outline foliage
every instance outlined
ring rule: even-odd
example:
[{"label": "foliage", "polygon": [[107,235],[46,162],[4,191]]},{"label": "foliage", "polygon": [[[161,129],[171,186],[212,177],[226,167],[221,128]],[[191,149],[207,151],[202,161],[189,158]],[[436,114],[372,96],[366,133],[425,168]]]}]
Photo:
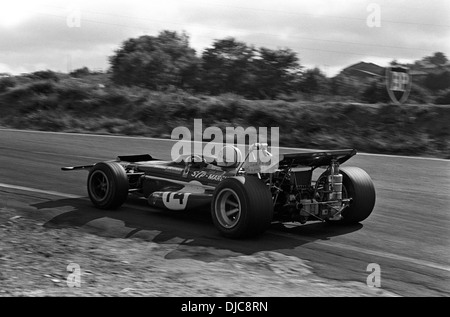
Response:
[{"label": "foliage", "polygon": [[215,41],[211,48],[207,48],[202,55],[202,85],[205,91],[214,95],[218,95],[229,92],[244,95],[254,86],[254,62],[256,55],[254,47],[249,46],[230,37],[225,39]]},{"label": "foliage", "polygon": [[282,94],[287,94],[295,92],[301,69],[298,58],[295,52],[289,49],[280,49],[274,50],[262,47],[258,49],[230,37],[224,39],[215,41],[212,47],[205,50],[202,56],[202,83],[203,87],[201,91],[216,95],[227,93],[235,93],[251,99],[274,99]]},{"label": "foliage", "polygon": [[413,102],[411,101],[421,104],[427,104],[432,102],[433,100],[432,93],[427,89],[423,87],[418,84],[413,82],[412,85],[409,97],[408,98],[408,102]]},{"label": "foliage", "polygon": [[443,72],[435,74],[433,73],[428,74],[426,78],[425,79],[425,86],[431,90],[435,91],[442,90],[449,88],[450,88],[450,73],[449,71],[445,71]]},{"label": "foliage", "polygon": [[322,73],[320,69],[316,67],[308,70],[303,74],[300,86],[300,91],[308,93],[313,93],[328,94],[330,87],[329,81],[326,76],[326,75]]},{"label": "foliage", "polygon": [[450,105],[450,89],[449,89],[445,91],[440,95],[440,96],[436,98],[435,103],[435,104],[444,105]]},{"label": "foliage", "polygon": [[13,78],[9,77],[2,77],[4,78],[0,78],[0,93],[2,93],[8,90],[8,89],[16,86],[16,82]]},{"label": "foliage", "polygon": [[83,77],[92,74],[92,73],[88,67],[84,67],[77,69],[71,72],[70,71],[70,76],[75,77]]},{"label": "foliage", "polygon": [[431,56],[424,57],[423,60],[435,65],[444,65],[449,62],[447,58],[444,53],[440,52],[436,52]]},{"label": "foliage", "polygon": [[[228,94],[217,96],[193,95],[181,90],[170,92],[157,92],[142,88],[113,85],[100,89],[95,83],[89,84],[70,77],[58,82],[38,80],[32,83],[11,88],[0,95],[0,124],[4,126],[44,130],[107,133],[150,136],[155,137],[170,137],[173,128],[178,126],[193,127],[193,118],[202,118],[204,129],[208,126],[229,127],[280,127],[280,146],[336,149],[346,147],[354,147],[360,151],[384,153],[419,155],[423,154],[446,157],[450,150],[450,132],[447,127],[450,119],[450,108],[446,106],[420,105],[406,105],[400,106],[379,103],[375,105],[344,102],[307,102],[272,100],[246,100],[238,95]],[[448,90],[442,97],[442,102],[448,104],[449,95]],[[382,88],[375,86],[375,91]]]},{"label": "foliage", "polygon": [[287,94],[295,92],[297,87],[296,87],[301,74],[301,68],[297,54],[290,49],[283,49],[273,50],[265,48],[259,48],[259,59],[255,60],[256,70],[256,77],[257,97],[265,99],[274,99],[281,94]]},{"label": "foliage", "polygon": [[377,82],[373,82],[370,86],[365,89],[362,95],[362,100],[365,102],[373,104],[374,103],[383,102],[385,103],[390,101],[390,98],[385,86],[381,83]]},{"label": "foliage", "polygon": [[[318,101],[326,99],[330,96],[339,96],[338,101],[347,96],[349,100],[373,103],[389,101],[386,89],[379,83],[372,83],[372,75],[348,73],[329,78],[317,67],[304,71],[296,52],[288,48],[279,49],[257,48],[231,37],[216,40],[198,56],[190,46],[188,36],[184,33],[179,33],[165,30],[157,36],[143,36],[126,40],[110,59],[111,69],[111,78],[114,83],[127,86],[137,86],[153,90],[170,92],[179,89],[193,93],[200,93],[216,96],[229,93],[238,95],[248,99],[273,99]],[[411,95],[413,102],[428,102],[432,99],[427,91],[439,92],[450,87],[450,72],[445,70],[448,60],[444,53],[436,52],[431,56],[427,56],[413,64],[404,66],[420,70],[424,63],[432,64],[437,68],[432,70],[427,64],[428,77],[420,85],[426,88],[418,87]],[[86,67],[73,72],[73,76],[77,77],[90,72]],[[392,60],[390,65],[400,65],[396,60]],[[435,69],[444,70],[437,74]],[[358,64],[371,64],[362,62]],[[381,68],[372,64],[376,68]]]},{"label": "foliage", "polygon": [[46,70],[42,71],[37,71],[32,73],[28,75],[28,77],[34,80],[46,80],[59,81],[59,79],[58,74],[53,71],[49,70]]},{"label": "foliage", "polygon": [[196,70],[198,66],[198,59],[195,54],[195,50],[189,46],[189,39],[187,35],[169,31],[163,31],[157,37],[151,36],[142,36],[138,38],[126,40],[110,59],[112,76],[112,80],[116,83],[124,85],[135,85],[156,90],[161,90],[173,86],[183,88],[189,88],[195,78]]}]

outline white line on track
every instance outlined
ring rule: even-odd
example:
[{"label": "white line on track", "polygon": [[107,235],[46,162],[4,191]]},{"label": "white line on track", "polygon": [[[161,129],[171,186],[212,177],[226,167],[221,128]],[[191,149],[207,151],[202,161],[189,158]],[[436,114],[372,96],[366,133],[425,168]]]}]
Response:
[{"label": "white line on track", "polygon": [[[36,154],[47,155],[53,155],[62,157],[77,158],[87,159],[92,160],[101,161],[103,158],[88,156],[77,155],[67,154],[57,153],[53,152],[39,151],[23,151],[23,152]],[[10,148],[5,148],[8,149],[12,149]],[[16,150],[17,152],[17,149],[13,149]],[[1,150],[1,146],[0,148]]]},{"label": "white line on track", "polygon": [[29,192],[43,194],[49,195],[66,198],[70,199],[74,199],[83,198],[83,196],[74,195],[55,191],[42,190],[28,187],[14,185],[8,184],[0,183],[0,188],[4,188],[16,190]]},{"label": "white line on track", "polygon": [[432,262],[399,255],[391,253],[366,249],[359,247],[349,245],[331,241],[312,240],[305,238],[300,238],[291,234],[286,233],[282,233],[274,231],[270,231],[272,234],[289,238],[293,239],[297,239],[307,241],[312,243],[326,246],[336,248],[352,251],[369,255],[382,257],[385,258],[418,264],[424,266],[442,270],[450,272],[450,266],[444,265],[437,263]]},{"label": "white line on track", "polygon": [[[299,240],[310,242],[313,244],[317,244],[333,248],[337,248],[341,249],[365,254],[375,256],[416,264],[423,266],[450,272],[450,266],[443,265],[438,263],[417,259],[386,252],[370,250],[358,247],[330,241],[321,241],[298,237],[291,234],[283,233],[271,230],[270,233],[276,235]],[[77,199],[86,198],[86,197],[64,193],[53,191],[42,190],[33,188],[14,185],[8,184],[0,183],[0,187],[10,189],[43,194],[66,198],[73,199]],[[143,208],[136,208],[142,210],[148,210]],[[135,209],[135,206],[131,207]]]},{"label": "white line on track", "polygon": [[[142,140],[151,140],[167,142],[177,142],[181,140],[166,139],[160,138],[143,137],[127,136],[113,135],[91,134],[81,133],[59,132],[44,131],[26,130],[8,129],[2,128],[0,131],[11,132],[20,132],[25,133],[44,134],[66,135],[75,136],[92,137],[115,138],[127,139]],[[450,160],[446,159],[426,157],[409,156],[405,156],[384,154],[379,154],[358,152],[358,155],[367,156],[381,157],[400,158],[404,159],[425,160],[435,161],[450,162]],[[316,151],[327,151],[322,149],[311,149],[299,148],[279,147],[279,149],[286,150]],[[195,143],[200,141],[191,141]]]},{"label": "white line on track", "polygon": [[[82,196],[65,193],[54,191],[37,189],[23,186],[19,186],[10,184],[0,183],[0,188],[4,188],[7,189],[27,192],[47,195],[59,197],[69,199],[79,199],[88,200],[90,199],[86,196]],[[152,207],[145,208],[141,206],[132,205],[128,205],[126,204],[123,206],[128,206],[131,208],[143,211],[147,211]]]}]

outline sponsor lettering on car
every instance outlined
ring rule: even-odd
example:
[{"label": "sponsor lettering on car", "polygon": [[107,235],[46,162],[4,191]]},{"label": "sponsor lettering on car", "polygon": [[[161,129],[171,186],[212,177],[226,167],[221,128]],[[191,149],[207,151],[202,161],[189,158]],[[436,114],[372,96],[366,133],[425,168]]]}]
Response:
[{"label": "sponsor lettering on car", "polygon": [[192,177],[198,179],[206,179],[219,182],[226,178],[228,177],[226,175],[225,177],[225,172],[216,173],[212,173],[204,171],[194,171],[189,175]]}]

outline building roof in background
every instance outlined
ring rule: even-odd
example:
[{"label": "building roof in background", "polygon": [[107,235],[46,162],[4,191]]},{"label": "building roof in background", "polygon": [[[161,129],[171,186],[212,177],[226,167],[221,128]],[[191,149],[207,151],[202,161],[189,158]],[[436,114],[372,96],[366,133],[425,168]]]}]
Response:
[{"label": "building roof in background", "polygon": [[348,76],[365,78],[370,77],[376,77],[383,76],[385,71],[385,68],[377,65],[373,63],[360,62],[358,63],[345,68],[341,71],[339,75],[344,75]]}]

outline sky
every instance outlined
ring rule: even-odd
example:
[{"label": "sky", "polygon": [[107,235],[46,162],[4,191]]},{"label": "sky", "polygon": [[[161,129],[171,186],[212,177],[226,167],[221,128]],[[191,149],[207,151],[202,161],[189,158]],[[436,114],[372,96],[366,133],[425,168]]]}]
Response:
[{"label": "sky", "polygon": [[250,45],[274,49],[289,48],[296,52],[302,66],[306,68],[318,67],[329,76],[333,76],[346,67],[361,61],[375,63],[384,67],[394,59],[400,62],[411,62],[441,51],[450,59],[450,0],[408,0],[248,0],[46,0],[19,0],[9,1],[1,0],[0,5],[0,73],[17,74],[49,69],[55,71],[67,72],[85,66],[94,70],[107,70],[109,66],[108,60],[125,40],[145,35],[156,35],[163,30],[186,32],[190,38],[190,44],[200,56],[204,49],[212,46],[215,40],[233,37]]}]

